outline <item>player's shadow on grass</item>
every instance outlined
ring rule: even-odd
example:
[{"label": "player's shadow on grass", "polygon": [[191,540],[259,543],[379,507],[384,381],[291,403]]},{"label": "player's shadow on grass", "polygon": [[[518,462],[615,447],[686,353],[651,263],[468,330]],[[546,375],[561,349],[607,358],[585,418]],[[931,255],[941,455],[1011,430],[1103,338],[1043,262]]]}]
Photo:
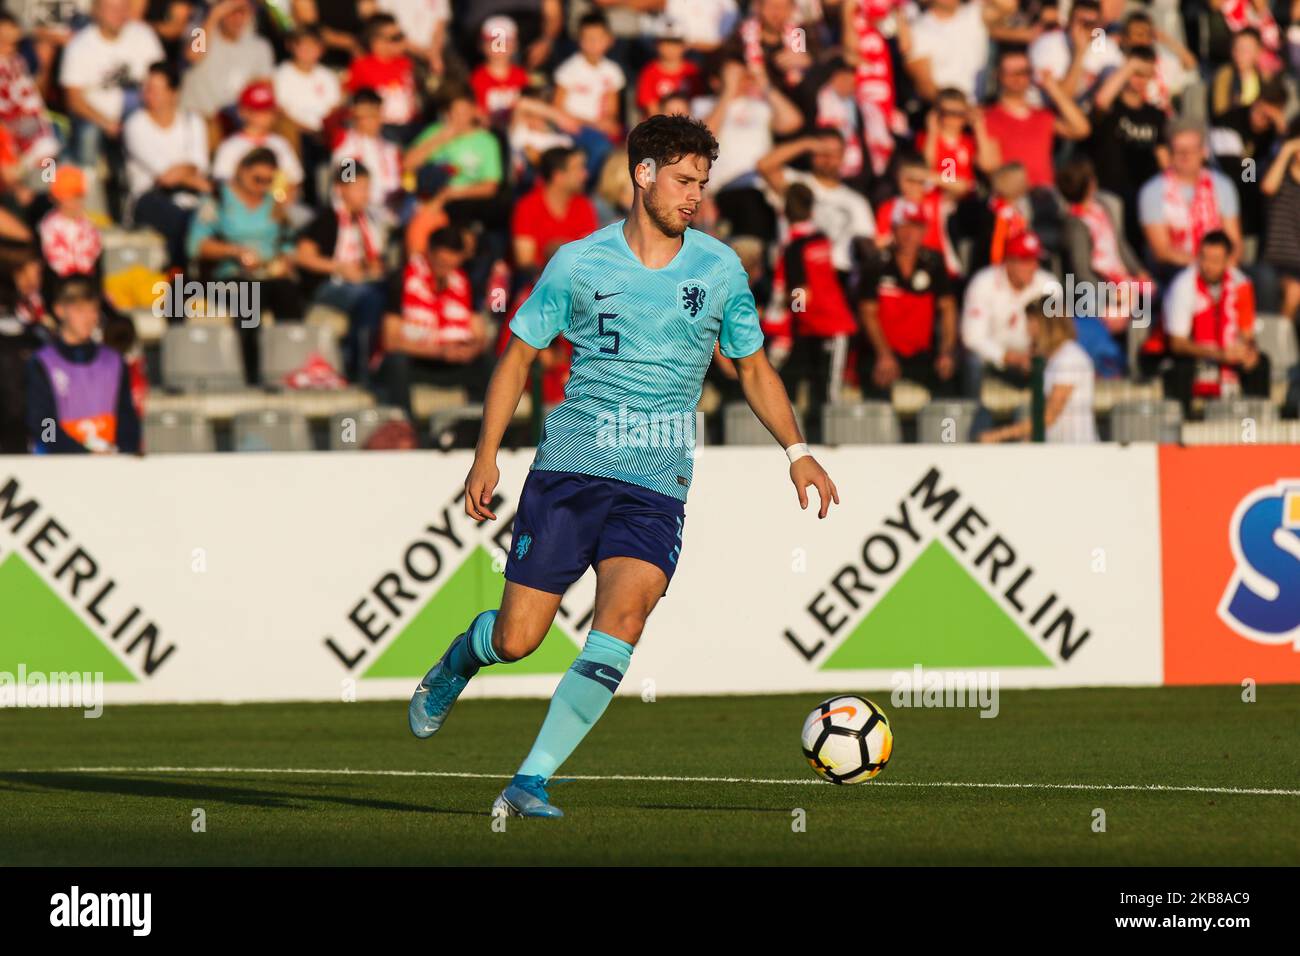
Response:
[{"label": "player's shadow on grass", "polygon": [[737,805],[720,806],[716,805],[695,805],[641,804],[636,808],[643,810],[662,810],[688,812],[713,811],[722,811],[727,812],[742,811],[762,813],[774,813],[789,816],[791,808],[779,807],[761,807]]},{"label": "player's shadow on grass", "polygon": [[[34,772],[17,774],[0,772],[0,788],[11,790],[30,790],[35,787],[84,793],[114,794],[149,799],[181,799],[192,802],[213,801],[268,809],[311,810],[310,802],[321,801],[371,809],[419,813],[485,815],[479,810],[443,808],[378,799],[352,797],[313,790],[308,793],[293,793],[180,781],[85,773]],[[309,786],[306,781],[294,781],[297,787]]]}]

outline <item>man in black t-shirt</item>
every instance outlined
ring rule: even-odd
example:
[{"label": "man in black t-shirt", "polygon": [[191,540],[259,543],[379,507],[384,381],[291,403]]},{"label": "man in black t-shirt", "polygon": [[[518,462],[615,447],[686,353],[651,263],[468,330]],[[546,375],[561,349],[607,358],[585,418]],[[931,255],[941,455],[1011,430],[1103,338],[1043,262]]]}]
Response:
[{"label": "man in black t-shirt", "polygon": [[895,204],[893,242],[864,267],[859,292],[861,318],[866,337],[859,350],[858,375],[863,397],[888,400],[893,383],[902,377],[928,388],[933,396],[954,397],[958,391],[956,299],[941,253],[923,246],[927,220],[918,205],[902,199]]},{"label": "man in black t-shirt", "polygon": [[1168,150],[1164,135],[1169,118],[1164,111],[1147,102],[1147,91],[1156,71],[1156,54],[1151,47],[1134,47],[1122,66],[1111,72],[1098,88],[1090,118],[1093,131],[1087,143],[1087,148],[1095,166],[1099,187],[1123,199],[1126,236],[1136,249],[1140,247],[1143,239],[1137,213],[1137,198],[1140,187],[1162,169],[1160,153]]}]

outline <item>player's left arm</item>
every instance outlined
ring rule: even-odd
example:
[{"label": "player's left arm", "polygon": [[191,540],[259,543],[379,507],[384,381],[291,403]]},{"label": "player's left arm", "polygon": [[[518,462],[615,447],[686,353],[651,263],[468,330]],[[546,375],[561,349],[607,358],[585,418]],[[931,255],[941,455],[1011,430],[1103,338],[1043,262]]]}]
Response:
[{"label": "player's left arm", "polygon": [[[723,296],[722,323],[717,342],[721,355],[732,360],[746,400],[760,421],[785,449],[803,444],[803,439],[784,385],[768,360],[756,305],[744,268],[733,253],[727,267]],[[810,454],[795,457],[790,466],[790,476],[796,488],[802,509],[808,507],[808,486],[816,486],[820,499],[819,519],[825,517],[832,502],[839,504],[838,494],[828,475]]]},{"label": "player's left arm", "polygon": [[[763,348],[759,348],[749,356],[733,359],[745,398],[759,420],[785,450],[804,442],[789,397],[779,376],[770,363]],[[832,503],[839,504],[837,489],[827,473],[811,454],[805,454],[791,462],[789,475],[796,488],[801,508],[806,510],[809,504],[808,487],[815,487],[820,498],[819,518],[825,518]]]}]

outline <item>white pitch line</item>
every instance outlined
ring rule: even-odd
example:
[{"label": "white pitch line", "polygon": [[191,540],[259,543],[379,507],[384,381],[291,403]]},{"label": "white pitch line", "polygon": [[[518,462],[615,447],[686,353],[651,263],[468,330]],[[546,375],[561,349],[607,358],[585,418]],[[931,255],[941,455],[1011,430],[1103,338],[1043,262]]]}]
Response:
[{"label": "white pitch line", "polygon": [[[170,766],[138,767],[108,767],[19,768],[0,771],[0,775],[7,773],[132,773],[318,775],[335,776],[377,776],[506,780],[510,774],[379,769],[313,768],[176,767]],[[1300,796],[1300,789],[1213,787],[1147,784],[1023,783],[944,781],[912,781],[872,780],[868,785],[876,787],[950,788],[1203,793],[1207,794]],[[814,778],[787,779],[767,778],[633,775],[562,775],[553,781],[597,781],[700,783],[766,785],[828,785],[826,781]]]}]

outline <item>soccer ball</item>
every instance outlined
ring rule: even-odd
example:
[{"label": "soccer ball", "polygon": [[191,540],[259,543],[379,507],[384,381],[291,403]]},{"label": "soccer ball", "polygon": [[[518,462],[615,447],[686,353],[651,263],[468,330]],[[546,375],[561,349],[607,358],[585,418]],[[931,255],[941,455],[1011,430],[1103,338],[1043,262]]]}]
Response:
[{"label": "soccer ball", "polygon": [[892,755],[893,732],[883,711],[864,697],[847,695],[830,698],[818,705],[805,721],[802,732],[803,753],[816,773],[834,784],[857,784],[871,779],[883,770]]}]

